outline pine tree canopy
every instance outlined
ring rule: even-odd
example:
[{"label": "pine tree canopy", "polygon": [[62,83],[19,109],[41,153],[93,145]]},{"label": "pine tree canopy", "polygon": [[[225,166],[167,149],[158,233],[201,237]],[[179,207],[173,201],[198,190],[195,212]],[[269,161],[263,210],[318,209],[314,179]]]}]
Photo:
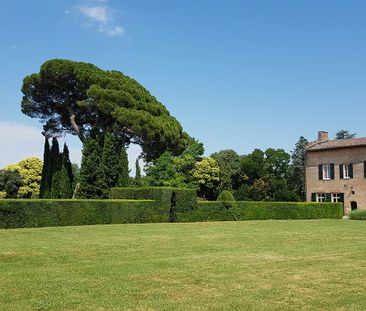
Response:
[{"label": "pine tree canopy", "polygon": [[96,126],[101,130],[117,133],[128,144],[132,142],[140,145],[147,160],[156,158],[167,150],[175,154],[180,154],[191,139],[183,130],[179,122],[171,116],[167,109],[138,82],[118,71],[108,71],[102,70],[92,64],[58,59],[54,59],[45,62],[41,67],[39,73],[32,74],[24,78],[22,88],[23,96],[21,106],[23,113],[33,118],[38,118],[44,125],[44,131],[50,136],[57,136],[61,133],[70,133],[78,136],[82,142],[89,129]]}]

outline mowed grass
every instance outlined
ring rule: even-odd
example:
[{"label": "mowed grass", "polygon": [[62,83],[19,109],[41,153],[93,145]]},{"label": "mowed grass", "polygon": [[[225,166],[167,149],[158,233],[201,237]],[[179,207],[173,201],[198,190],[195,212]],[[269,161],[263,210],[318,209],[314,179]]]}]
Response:
[{"label": "mowed grass", "polygon": [[366,310],[366,222],[334,220],[313,220],[309,221],[261,221],[170,224],[110,225],[32,229],[0,230],[0,310],[264,310]]}]

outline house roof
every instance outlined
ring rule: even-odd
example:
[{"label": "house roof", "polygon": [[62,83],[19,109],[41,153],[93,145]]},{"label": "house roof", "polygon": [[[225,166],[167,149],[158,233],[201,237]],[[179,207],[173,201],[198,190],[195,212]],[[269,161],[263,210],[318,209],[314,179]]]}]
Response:
[{"label": "house roof", "polygon": [[310,143],[306,146],[306,150],[309,151],[327,150],[330,149],[347,148],[351,147],[366,146],[366,138],[354,138],[350,139],[329,140],[323,141],[317,141]]}]

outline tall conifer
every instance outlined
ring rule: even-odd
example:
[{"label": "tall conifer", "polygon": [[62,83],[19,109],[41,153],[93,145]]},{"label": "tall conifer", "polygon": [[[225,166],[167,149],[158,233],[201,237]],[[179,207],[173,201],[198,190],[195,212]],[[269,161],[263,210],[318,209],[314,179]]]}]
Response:
[{"label": "tall conifer", "polygon": [[101,161],[101,157],[103,149],[103,140],[100,133],[97,129],[93,129],[89,135],[86,139],[83,146],[81,167],[80,170],[80,187],[78,191],[78,197],[85,198],[100,198],[102,195],[100,188],[97,182],[98,178],[99,178],[98,173],[100,172],[99,167]]},{"label": "tall conifer", "polygon": [[66,170],[69,182],[68,182],[70,186],[70,192],[72,191],[72,187],[74,180],[73,170],[69,155],[69,150],[67,144],[65,143],[63,148],[62,159],[62,167]]},{"label": "tall conifer", "polygon": [[119,158],[119,169],[118,186],[122,187],[126,187],[129,186],[129,172],[128,157],[127,153],[126,148],[123,144],[121,147]]},{"label": "tall conifer", "polygon": [[119,174],[119,151],[120,147],[119,145],[119,141],[115,135],[111,133],[106,133],[104,138],[104,142],[101,162],[99,167],[98,174],[98,180],[97,182],[99,187],[102,192],[102,197],[107,199],[109,192],[110,188],[117,186]]},{"label": "tall conifer", "polygon": [[48,139],[46,135],[45,134],[44,152],[43,156],[43,160],[42,177],[40,187],[40,192],[39,196],[40,198],[44,198],[45,192],[46,192],[49,185],[48,179],[50,178],[50,147]]},{"label": "tall conifer", "polygon": [[141,173],[141,169],[139,164],[139,160],[137,157],[135,164],[135,168],[136,170],[134,183],[136,187],[141,187],[142,185]]}]

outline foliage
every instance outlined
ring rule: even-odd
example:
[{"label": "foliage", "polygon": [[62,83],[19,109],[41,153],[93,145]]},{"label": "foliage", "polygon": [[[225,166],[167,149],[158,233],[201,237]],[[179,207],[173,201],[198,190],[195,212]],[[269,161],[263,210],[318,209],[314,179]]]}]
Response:
[{"label": "foliage", "polygon": [[0,201],[0,228],[19,228],[59,226],[69,226],[101,224],[135,223],[158,222],[167,222],[169,218],[169,208],[164,212],[156,206],[155,202],[146,200],[138,200],[134,201],[124,200],[75,200],[37,199],[33,200],[25,199],[22,200],[10,199]]},{"label": "foliage", "polygon": [[98,169],[101,161],[101,155],[103,151],[103,138],[97,129],[93,129],[86,139],[83,145],[82,155],[82,159],[80,171],[80,186],[78,190],[78,197],[88,199],[99,198],[103,195],[101,190],[97,182],[95,182],[99,179],[98,173],[101,173]]},{"label": "foliage", "polygon": [[200,195],[205,196],[210,199],[214,198],[217,192],[220,179],[220,169],[216,161],[212,157],[208,157],[197,163],[196,164],[193,172],[193,176],[197,182],[200,186]]},{"label": "foliage", "polygon": [[[120,149],[119,159],[118,168],[118,174],[119,172],[118,179],[118,186],[124,187],[128,186],[130,182],[129,173],[129,166],[128,157],[126,149],[124,145],[122,145]],[[110,187],[110,188],[117,185],[117,182]]]},{"label": "foliage", "polygon": [[166,152],[161,156],[147,165],[145,169],[146,173],[146,178],[149,185],[154,186],[181,187],[179,188],[196,188],[197,186],[193,177],[192,172],[196,162],[201,160],[201,157],[204,151],[203,144],[193,139],[180,156],[175,156],[170,152]]},{"label": "foliage", "polygon": [[103,148],[101,156],[100,163],[96,168],[98,177],[96,181],[97,185],[101,192],[101,197],[107,199],[110,188],[116,186],[120,175],[120,156],[119,152],[120,148],[120,142],[116,136],[111,133],[106,133],[104,136]]},{"label": "foliage", "polygon": [[133,79],[117,71],[105,71],[91,64],[59,59],[54,59],[45,62],[41,67],[39,73],[32,74],[24,78],[22,87],[23,97],[21,106],[22,112],[31,117],[40,119],[44,124],[44,132],[50,136],[57,136],[64,132],[77,135],[83,142],[89,128],[97,128],[104,132],[112,132],[119,136],[128,144],[132,142],[140,145],[147,160],[156,159],[167,150],[176,155],[180,154],[189,142],[191,138],[183,131],[179,122],[171,116],[167,109],[141,85]]},{"label": "foliage", "polygon": [[21,177],[21,186],[18,191],[17,198],[37,198],[39,195],[41,178],[42,172],[43,162],[39,159],[35,157],[30,157],[15,164],[10,165],[4,168],[8,171],[17,172]]},{"label": "foliage", "polygon": [[177,213],[177,222],[184,222],[207,221],[223,221],[228,220],[232,221],[245,220],[285,219],[322,219],[327,218],[340,219],[343,215],[343,206],[339,203],[309,203],[299,202],[295,203],[285,202],[248,202],[238,201],[230,208],[223,202],[214,202],[198,202],[197,208],[191,210],[184,213]]},{"label": "foliage", "polygon": [[366,210],[354,210],[356,211],[351,211],[350,215],[350,219],[355,220],[366,220]]},{"label": "foliage", "polygon": [[241,163],[242,169],[241,175],[246,177],[246,179],[235,192],[235,196],[237,200],[253,200],[260,201],[264,200],[269,201],[297,201],[297,198],[290,186],[288,181],[290,172],[290,155],[282,149],[277,149],[269,148],[264,152],[256,148],[252,153],[242,157]]},{"label": "foliage", "polygon": [[[62,168],[66,170],[67,174],[68,181],[69,187],[70,188],[68,192],[72,193],[73,188],[72,186],[74,182],[73,166],[70,160],[70,155],[68,147],[65,142],[63,149],[62,156]],[[70,196],[67,198],[71,198],[71,194]]]},{"label": "foliage", "polygon": [[51,193],[51,197],[54,199],[68,199],[72,197],[70,181],[68,173],[65,167],[64,166],[61,170],[56,172],[53,176],[52,188]]},{"label": "foliage", "polygon": [[308,143],[308,140],[302,136],[301,136],[296,144],[291,156],[292,163],[291,161],[290,171],[289,182],[294,192],[302,202],[306,200],[305,178],[306,160],[306,152],[305,148]]},{"label": "foliage", "polygon": [[0,198],[16,198],[18,194],[19,188],[21,187],[22,183],[21,177],[19,173],[19,172],[16,171],[0,170],[0,191],[1,193]]},{"label": "foliage", "polygon": [[40,187],[40,192],[39,196],[40,198],[44,198],[45,197],[45,193],[50,191],[50,183],[51,174],[50,165],[51,157],[49,141],[47,136],[45,136],[44,150],[43,157],[43,163],[41,180]]},{"label": "foliage", "polygon": [[139,163],[139,159],[136,159],[135,164],[135,171],[134,186],[137,187],[141,187],[142,185],[141,169]]},{"label": "foliage", "polygon": [[211,158],[215,159],[220,168],[220,180],[219,191],[236,189],[245,179],[245,176],[242,176],[241,171],[241,158],[235,151],[230,149],[231,150],[223,150],[212,154]]},{"label": "foliage", "polygon": [[347,130],[341,129],[343,130],[339,130],[336,134],[336,137],[335,138],[339,140],[340,139],[350,139],[355,138],[357,134],[355,133],[351,133]]},{"label": "foliage", "polygon": [[235,199],[233,195],[230,191],[226,190],[222,191],[219,195],[217,199],[217,201],[235,201]]}]

